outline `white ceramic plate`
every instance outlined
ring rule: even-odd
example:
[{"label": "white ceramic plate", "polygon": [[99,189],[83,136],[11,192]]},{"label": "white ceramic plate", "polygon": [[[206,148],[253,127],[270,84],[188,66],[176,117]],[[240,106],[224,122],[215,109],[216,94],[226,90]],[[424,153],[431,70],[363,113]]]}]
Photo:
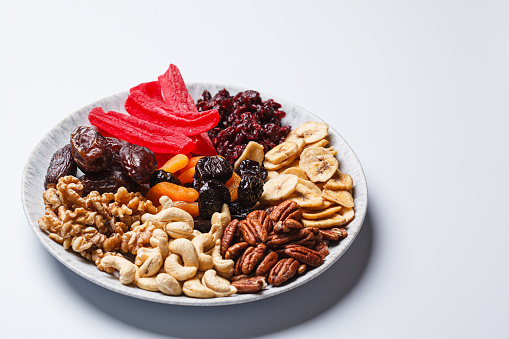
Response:
[{"label": "white ceramic plate", "polygon": [[[340,170],[351,175],[354,183],[355,218],[348,226],[348,236],[336,245],[329,248],[330,254],[326,257],[324,265],[307,272],[303,275],[280,287],[269,287],[261,293],[253,294],[237,294],[226,298],[196,299],[185,296],[169,296],[156,292],[150,292],[131,286],[123,285],[112,275],[99,271],[94,264],[83,259],[80,255],[73,252],[64,250],[61,245],[49,239],[48,235],[41,230],[38,225],[38,220],[44,213],[44,206],[42,197],[44,177],[52,155],[55,151],[69,142],[70,134],[77,126],[86,125],[90,126],[87,117],[92,108],[100,106],[106,111],[110,110],[124,112],[124,102],[129,92],[123,92],[95,102],[71,114],[46,134],[33,150],[26,164],[22,180],[22,197],[25,213],[32,229],[42,244],[53,256],[70,269],[79,275],[98,285],[122,294],[150,301],[177,305],[216,306],[249,302],[273,296],[288,291],[309,281],[325,271],[340,258],[352,243],[359,232],[365,217],[367,209],[367,186],[363,170],[359,161],[351,148],[341,136],[331,126],[329,130],[330,136],[330,143],[338,152],[338,157],[340,164]],[[323,120],[300,107],[281,99],[261,93],[263,101],[271,98],[280,103],[287,114],[282,123],[295,127],[309,120],[323,122]],[[207,90],[213,95],[225,87],[232,95],[247,89],[235,86],[209,83],[187,83],[188,90],[195,101],[200,98],[203,91]]]}]

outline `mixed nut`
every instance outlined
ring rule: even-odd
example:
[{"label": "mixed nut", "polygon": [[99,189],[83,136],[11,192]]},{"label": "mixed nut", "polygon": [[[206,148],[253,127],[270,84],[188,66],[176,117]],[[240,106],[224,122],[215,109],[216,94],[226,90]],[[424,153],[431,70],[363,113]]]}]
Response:
[{"label": "mixed nut", "polygon": [[340,172],[337,151],[328,146],[328,124],[310,121],[293,129],[280,123],[286,113],[280,110],[281,105],[271,100],[263,101],[256,91],[244,91],[232,97],[225,89],[213,96],[206,91],[196,105],[190,97],[177,67],[172,64],[167,72],[154,81],[133,87],[125,103],[127,114],[105,111],[98,106],[90,111],[89,120],[96,127],[78,126],[70,136],[70,142],[55,153],[50,162],[44,184],[45,214],[39,220],[39,225],[51,238],[96,264],[99,269],[117,275],[121,284],[132,284],[142,289],[173,295],[183,294],[197,298],[225,297],[237,293],[256,293],[271,285],[277,287],[325,262],[330,244],[348,236],[346,225],[354,219],[353,180],[348,174]]}]

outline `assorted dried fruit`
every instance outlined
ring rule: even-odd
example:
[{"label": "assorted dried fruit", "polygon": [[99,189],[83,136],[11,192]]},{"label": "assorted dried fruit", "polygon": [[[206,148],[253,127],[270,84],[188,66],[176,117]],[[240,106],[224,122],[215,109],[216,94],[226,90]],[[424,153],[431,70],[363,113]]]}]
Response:
[{"label": "assorted dried fruit", "polygon": [[[45,213],[38,224],[51,238],[96,264],[99,269],[109,273],[117,272],[120,283],[170,295],[185,295],[196,298],[226,297],[238,293],[257,293],[270,286],[280,286],[324,263],[332,245],[348,236],[347,224],[355,218],[352,177],[339,170],[338,152],[328,145],[328,124],[311,121],[292,129],[280,123],[286,114],[274,100],[263,101],[257,91],[245,91],[232,96],[224,89],[213,96],[206,90],[195,106],[176,65],[170,65],[169,69],[155,81],[143,83],[132,88],[124,104],[127,114],[95,108],[90,111],[89,122],[96,127],[80,126],[72,132],[69,143],[54,153],[48,168],[44,184]],[[128,254],[136,256],[128,261]]]},{"label": "assorted dried fruit", "polygon": [[216,127],[210,130],[208,134],[215,148],[219,154],[223,156],[233,165],[237,159],[243,152],[249,142],[254,141],[260,144],[266,152],[277,145],[282,142],[290,130],[291,126],[282,126],[281,119],[285,117],[286,113],[280,110],[281,105],[271,99],[263,101],[258,92],[250,90],[239,93],[233,96],[225,89],[220,91],[214,97],[207,91],[203,91],[202,98],[198,100],[197,105],[199,112],[215,109],[219,112],[219,121]]}]

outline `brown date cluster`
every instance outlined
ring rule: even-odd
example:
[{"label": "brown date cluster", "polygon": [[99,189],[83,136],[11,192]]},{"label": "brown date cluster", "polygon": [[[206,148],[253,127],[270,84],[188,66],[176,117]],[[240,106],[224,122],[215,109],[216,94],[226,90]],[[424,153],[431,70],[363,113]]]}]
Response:
[{"label": "brown date cluster", "polygon": [[267,282],[274,286],[279,286],[298,274],[303,274],[309,267],[317,267],[323,264],[325,257],[329,254],[328,245],[329,241],[337,241],[348,236],[345,228],[336,228],[322,229],[310,227],[305,227],[301,224],[302,212],[300,207],[295,201],[285,201],[276,206],[265,210],[256,210],[247,215],[246,219],[241,221],[235,219],[226,227],[221,240],[221,254],[226,259],[231,259],[235,261],[234,274],[232,278],[232,285],[236,287],[239,293],[256,293],[265,287]]}]

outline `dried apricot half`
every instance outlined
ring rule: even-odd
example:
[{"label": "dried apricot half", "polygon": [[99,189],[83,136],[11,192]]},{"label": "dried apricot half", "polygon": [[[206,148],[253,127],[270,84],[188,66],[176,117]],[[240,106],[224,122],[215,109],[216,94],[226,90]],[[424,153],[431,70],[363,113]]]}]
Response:
[{"label": "dried apricot half", "polygon": [[159,205],[159,200],[161,196],[165,196],[169,197],[173,201],[178,201],[193,202],[197,200],[199,195],[198,191],[193,188],[188,188],[171,183],[167,182],[160,182],[154,186],[148,191],[147,195],[147,199],[151,200],[154,205],[157,206]]},{"label": "dried apricot half", "polygon": [[174,173],[180,170],[188,165],[189,160],[187,156],[183,154],[177,154],[166,162],[161,168],[163,170],[167,172]]}]

